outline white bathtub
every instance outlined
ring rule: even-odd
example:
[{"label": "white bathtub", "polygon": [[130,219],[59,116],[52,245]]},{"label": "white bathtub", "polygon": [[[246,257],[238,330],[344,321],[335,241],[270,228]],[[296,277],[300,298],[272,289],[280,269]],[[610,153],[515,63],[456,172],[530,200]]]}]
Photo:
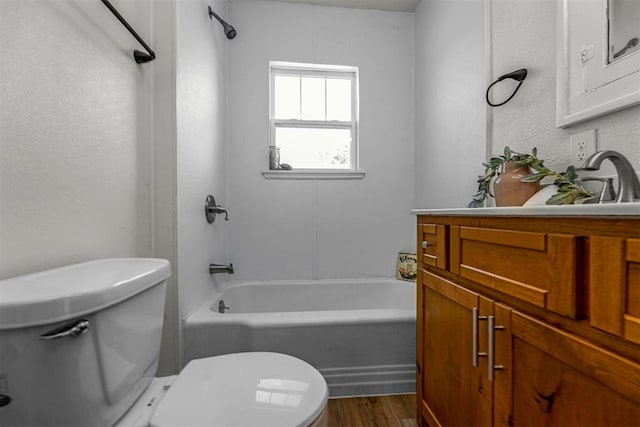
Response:
[{"label": "white bathtub", "polygon": [[[416,334],[415,283],[390,279],[365,279],[361,280],[336,280],[257,282],[234,284],[212,298],[184,320],[184,363],[195,358],[246,351],[274,351],[299,357],[316,367],[326,378],[332,397],[403,393],[415,392],[415,348]],[[217,311],[221,299],[229,309],[224,314]]]}]

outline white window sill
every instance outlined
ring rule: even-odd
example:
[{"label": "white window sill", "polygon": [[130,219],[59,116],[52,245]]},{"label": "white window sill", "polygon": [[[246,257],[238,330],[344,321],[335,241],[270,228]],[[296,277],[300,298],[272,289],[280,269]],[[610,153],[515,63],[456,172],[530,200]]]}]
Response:
[{"label": "white window sill", "polygon": [[337,170],[262,170],[262,173],[265,179],[279,179],[302,180],[335,180],[358,179],[363,179],[365,175],[365,171]]}]

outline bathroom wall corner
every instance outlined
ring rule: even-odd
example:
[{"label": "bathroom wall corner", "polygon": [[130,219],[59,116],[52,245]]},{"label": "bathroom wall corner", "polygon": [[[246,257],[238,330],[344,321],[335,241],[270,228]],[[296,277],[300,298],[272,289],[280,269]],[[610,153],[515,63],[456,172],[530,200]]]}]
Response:
[{"label": "bathroom wall corner", "polygon": [[152,177],[151,183],[152,201],[151,219],[152,235],[152,256],[169,260],[171,264],[172,274],[167,283],[162,343],[159,362],[158,375],[163,376],[176,374],[179,370],[180,328],[178,310],[178,293],[177,210],[176,131],[176,32],[175,28],[176,6],[175,0],[154,0],[152,4],[153,47],[158,55],[153,64],[151,114],[153,138]]}]

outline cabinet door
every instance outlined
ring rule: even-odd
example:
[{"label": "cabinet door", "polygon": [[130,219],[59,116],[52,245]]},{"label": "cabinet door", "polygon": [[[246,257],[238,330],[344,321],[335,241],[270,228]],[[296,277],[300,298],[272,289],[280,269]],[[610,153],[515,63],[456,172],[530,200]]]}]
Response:
[{"label": "cabinet door", "polygon": [[430,426],[487,426],[492,424],[491,413],[492,388],[488,386],[482,369],[483,363],[474,363],[474,343],[478,344],[477,351],[481,354],[486,354],[485,342],[486,326],[476,328],[478,339],[474,339],[474,308],[491,307],[492,303],[465,289],[426,271],[422,271],[422,293],[424,312],[421,317],[422,325],[422,341],[419,345],[422,384],[418,394],[421,398],[419,411]]},{"label": "cabinet door", "polygon": [[619,336],[636,343],[640,343],[640,239],[631,239],[600,237],[591,237],[590,242],[589,272],[590,276],[589,294],[590,324],[595,327]]},{"label": "cabinet door", "polygon": [[[512,407],[496,417],[496,425],[527,426],[579,426],[583,427],[622,426],[640,426],[640,365],[634,362],[616,355],[581,338],[557,329],[550,325],[515,311],[511,311],[510,326],[505,332],[507,339],[507,351],[511,352],[511,368],[505,377],[511,382],[503,391],[496,382],[496,405],[503,399]],[[498,345],[497,352],[504,350]]]}]

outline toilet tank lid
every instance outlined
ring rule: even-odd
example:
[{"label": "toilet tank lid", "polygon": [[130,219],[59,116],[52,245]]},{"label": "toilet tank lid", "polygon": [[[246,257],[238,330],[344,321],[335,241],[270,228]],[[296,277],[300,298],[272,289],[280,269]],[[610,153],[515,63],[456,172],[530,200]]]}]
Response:
[{"label": "toilet tank lid", "polygon": [[7,279],[0,281],[0,330],[47,324],[74,318],[94,312],[124,300],[164,281],[170,276],[170,265],[167,260],[146,258],[120,258],[118,259],[104,259],[81,263]]}]

